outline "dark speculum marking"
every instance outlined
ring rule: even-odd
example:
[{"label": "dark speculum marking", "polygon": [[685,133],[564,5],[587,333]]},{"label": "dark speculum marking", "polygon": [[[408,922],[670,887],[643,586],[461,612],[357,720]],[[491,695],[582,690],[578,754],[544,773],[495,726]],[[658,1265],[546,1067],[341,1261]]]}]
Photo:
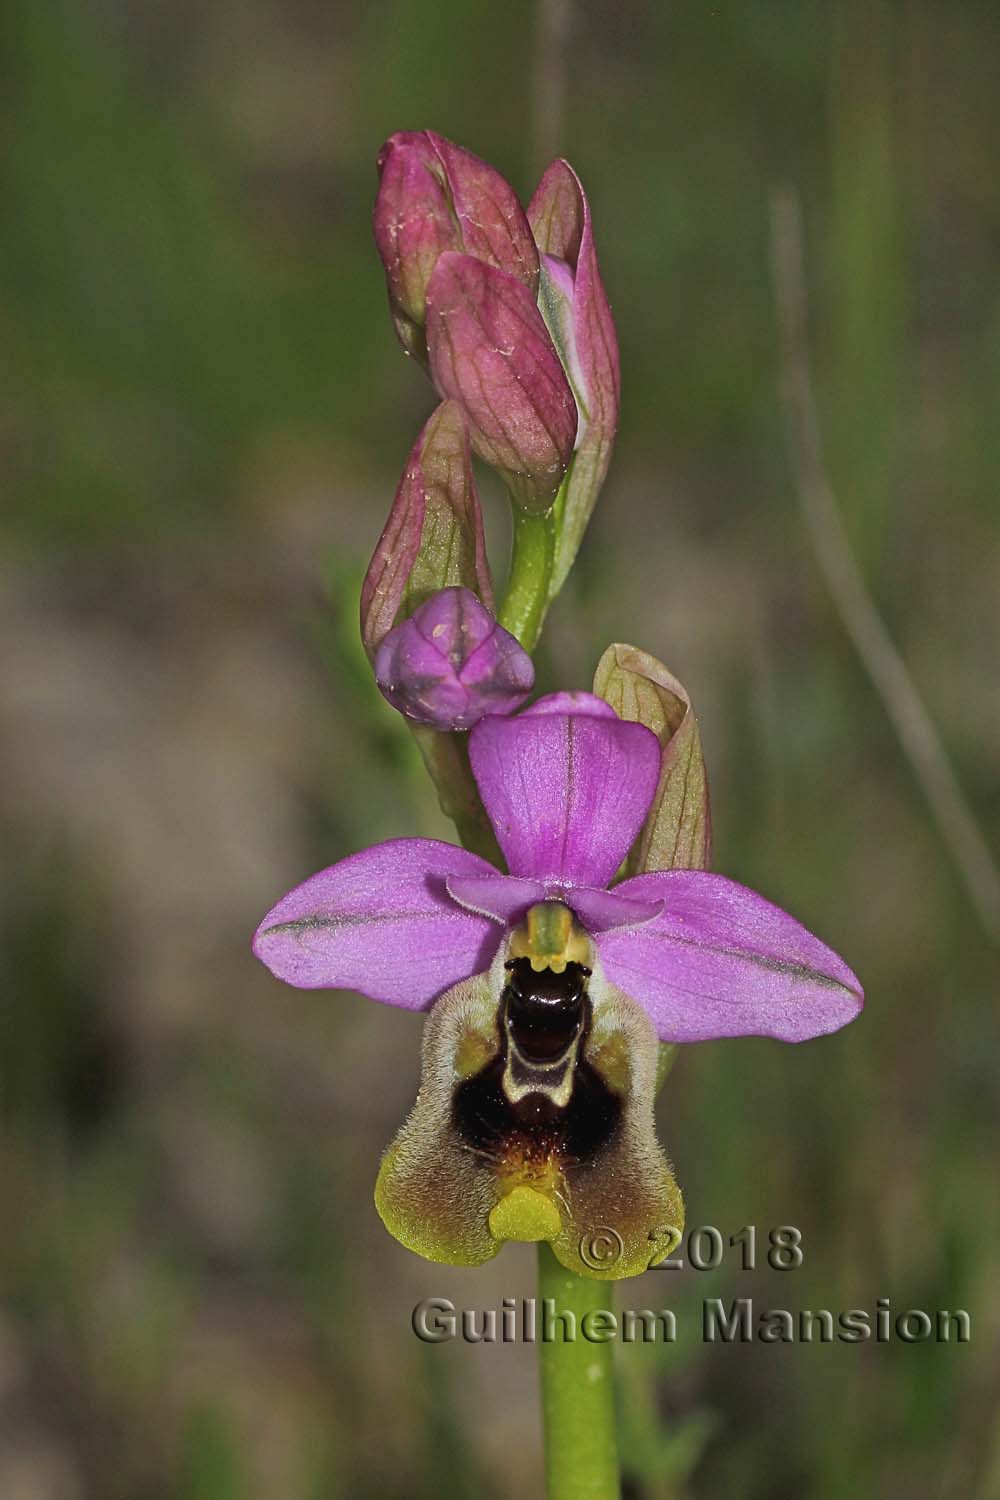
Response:
[{"label": "dark speculum marking", "polygon": [[503,993],[509,1030],[524,1060],[541,1063],[552,1062],[564,1055],[582,1030],[586,1001],[586,979],[591,972],[578,963],[568,963],[561,974],[547,968],[539,972],[533,970],[527,957],[508,962],[509,979]]},{"label": "dark speculum marking", "polygon": [[[507,965],[510,977],[503,991],[497,1014],[499,1053],[482,1071],[459,1084],[452,1102],[452,1119],[459,1136],[470,1148],[497,1160],[543,1161],[552,1157],[565,1166],[589,1161],[611,1137],[621,1116],[622,1102],[582,1054],[592,1018],[585,984],[590,971],[575,963],[568,963],[563,972],[533,971],[528,959],[517,959]],[[512,1078],[516,1079],[517,1098],[509,1097]]]}]

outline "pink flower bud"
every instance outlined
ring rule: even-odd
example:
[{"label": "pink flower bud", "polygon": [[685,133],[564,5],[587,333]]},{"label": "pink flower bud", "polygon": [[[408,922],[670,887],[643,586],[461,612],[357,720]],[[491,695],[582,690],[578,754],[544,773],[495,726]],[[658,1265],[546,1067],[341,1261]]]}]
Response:
[{"label": "pink flower bud", "polygon": [[613,321],[598,267],[588,202],[574,170],[559,158],[546,171],[529,205],[528,217],[543,259],[538,303],[570,379],[579,408],[579,427],[572,469],[564,491],[551,593],[557,593],[569,572],[607,472],[618,421],[620,401],[620,381],[618,347]]},{"label": "pink flower bud", "polygon": [[531,290],[522,281],[473,257],[450,252],[440,255],[426,293],[427,337],[432,378],[442,394],[460,403],[469,423],[472,446],[478,455],[501,473],[515,503],[529,511],[544,512],[552,505],[572,455],[577,425],[576,402]]},{"label": "pink flower bud", "polygon": [[385,698],[404,715],[420,723],[439,730],[468,730],[487,714],[509,714],[522,704],[534,684],[534,671],[530,656],[468,589],[453,586],[436,593],[386,636],[376,652],[374,664],[377,683]]},{"label": "pink flower bud", "polygon": [[424,331],[426,289],[439,255],[447,250],[466,253],[514,276],[536,293],[539,272],[538,256],[525,214],[512,188],[492,166],[432,131],[397,132],[386,141],[377,160],[380,182],[374,213],[374,236],[386,273],[390,308],[400,341],[408,353],[426,358]]}]

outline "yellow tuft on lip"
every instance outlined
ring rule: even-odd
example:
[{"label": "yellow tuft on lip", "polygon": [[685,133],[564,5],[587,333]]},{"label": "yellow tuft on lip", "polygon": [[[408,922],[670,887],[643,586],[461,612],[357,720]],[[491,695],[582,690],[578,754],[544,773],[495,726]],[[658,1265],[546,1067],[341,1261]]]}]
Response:
[{"label": "yellow tuft on lip", "polygon": [[559,1213],[550,1200],[534,1189],[521,1185],[514,1188],[497,1202],[489,1215],[489,1230],[494,1239],[501,1241],[533,1242],[542,1240],[550,1241],[558,1236],[562,1227]]},{"label": "yellow tuft on lip", "polygon": [[576,922],[571,910],[560,901],[551,900],[535,904],[511,935],[509,953],[510,959],[527,958],[536,973],[548,968],[555,973],[562,973],[571,961],[588,967],[591,955],[589,939]]}]

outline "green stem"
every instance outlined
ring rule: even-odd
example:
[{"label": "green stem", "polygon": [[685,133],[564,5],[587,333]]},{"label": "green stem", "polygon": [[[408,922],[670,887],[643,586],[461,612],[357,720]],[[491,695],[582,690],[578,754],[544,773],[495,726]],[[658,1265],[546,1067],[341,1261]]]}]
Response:
[{"label": "green stem", "polygon": [[612,1283],[578,1276],[559,1265],[547,1243],[538,1244],[538,1299],[552,1298],[557,1313],[571,1313],[576,1320],[575,1341],[540,1342],[539,1357],[548,1500],[619,1500],[620,1491],[613,1381],[613,1342],[595,1342],[581,1336],[580,1322],[587,1313],[610,1309]]},{"label": "green stem", "polygon": [[532,653],[539,637],[547,608],[556,546],[556,524],[555,507],[543,515],[531,514],[514,505],[512,554],[507,590],[498,617],[501,625],[515,636],[527,652]]}]

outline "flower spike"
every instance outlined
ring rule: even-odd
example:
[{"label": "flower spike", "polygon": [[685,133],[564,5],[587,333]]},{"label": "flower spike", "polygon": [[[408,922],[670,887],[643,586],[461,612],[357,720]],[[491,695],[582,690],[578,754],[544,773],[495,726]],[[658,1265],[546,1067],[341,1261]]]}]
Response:
[{"label": "flower spike", "polygon": [[[426,1013],[420,1089],[412,1113],[385,1154],[375,1187],[378,1213],[401,1243],[435,1261],[472,1266],[491,1259],[506,1240],[547,1241],[562,1268],[601,1280],[637,1275],[672,1253],[683,1225],[683,1198],[654,1132],[653,1096],[679,1043],[753,1035],[800,1043],[852,1022],[865,1001],[860,983],[841,957],[787,913],[737,882],[707,871],[711,839],[707,781],[698,726],[686,688],[655,657],[619,642],[603,654],[591,692],[555,692],[523,707],[535,681],[530,648],[574,560],[607,471],[620,415],[617,336],[598,266],[589,203],[575,171],[559,158],[545,172],[526,212],[496,169],[432,131],[393,134],[381,151],[374,228],[399,341],[426,366],[440,399],[414,444],[361,590],[361,638],[381,692],[404,716],[464,847],[424,838],[395,839],[355,853],[304,881],[275,905],[254,934],[254,953],[279,979],[302,988],[351,989],[395,1007]],[[472,463],[473,453],[501,474],[514,508],[508,589],[496,608]],[[610,1457],[600,1492],[616,1487]]]}]

